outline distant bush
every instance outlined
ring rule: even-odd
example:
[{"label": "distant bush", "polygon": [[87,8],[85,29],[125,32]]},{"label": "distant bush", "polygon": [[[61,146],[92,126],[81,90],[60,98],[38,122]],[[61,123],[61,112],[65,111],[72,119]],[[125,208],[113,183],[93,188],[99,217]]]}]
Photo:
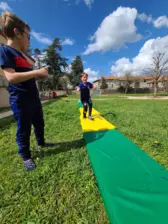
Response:
[{"label": "distant bush", "polygon": [[[127,91],[128,94],[133,93],[150,93],[151,92],[149,88],[135,88],[137,89],[130,87],[129,87]],[[125,90],[126,88],[122,86],[120,86],[117,90],[117,92],[121,93],[125,93]]]},{"label": "distant bush", "polygon": [[[126,88],[124,86],[120,86],[117,90],[117,92],[124,93],[125,93]],[[134,93],[134,88],[130,87],[128,87],[127,92],[128,93]]]}]

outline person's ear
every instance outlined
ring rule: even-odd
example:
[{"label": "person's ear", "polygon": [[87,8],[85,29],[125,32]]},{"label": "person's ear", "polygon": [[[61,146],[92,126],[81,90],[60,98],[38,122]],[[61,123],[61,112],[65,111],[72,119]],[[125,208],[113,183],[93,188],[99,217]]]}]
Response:
[{"label": "person's ear", "polygon": [[15,37],[19,38],[20,40],[21,36],[21,35],[17,28],[13,28],[15,29],[13,30],[15,35]]}]

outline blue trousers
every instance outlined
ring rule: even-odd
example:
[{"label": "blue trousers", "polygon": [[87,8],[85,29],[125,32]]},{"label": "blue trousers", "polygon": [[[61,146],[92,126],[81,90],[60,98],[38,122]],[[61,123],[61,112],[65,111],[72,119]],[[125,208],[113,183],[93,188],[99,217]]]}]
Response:
[{"label": "blue trousers", "polygon": [[83,105],[83,110],[84,108],[83,112],[84,116],[87,112],[88,107],[89,105],[89,116],[93,115],[92,114],[92,105],[93,107],[91,98],[88,99],[81,99],[81,101]]},{"label": "blue trousers", "polygon": [[16,120],[17,124],[17,128],[16,141],[18,145],[18,151],[19,155],[23,158],[23,160],[31,159],[30,144],[31,127],[33,124],[34,128],[34,131],[35,135],[38,145],[43,145],[45,144],[44,137],[44,124],[43,113],[41,103],[38,102],[37,104],[28,104],[24,103],[24,104],[15,103],[11,103],[11,108],[13,112],[15,120]]}]

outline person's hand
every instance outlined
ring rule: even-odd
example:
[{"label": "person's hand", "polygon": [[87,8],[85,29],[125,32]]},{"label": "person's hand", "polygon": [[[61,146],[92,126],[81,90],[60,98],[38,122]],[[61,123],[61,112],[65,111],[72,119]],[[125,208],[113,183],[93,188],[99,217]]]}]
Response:
[{"label": "person's hand", "polygon": [[42,80],[47,78],[48,76],[48,68],[46,67],[42,68],[37,70],[37,77],[35,77],[39,80]]}]

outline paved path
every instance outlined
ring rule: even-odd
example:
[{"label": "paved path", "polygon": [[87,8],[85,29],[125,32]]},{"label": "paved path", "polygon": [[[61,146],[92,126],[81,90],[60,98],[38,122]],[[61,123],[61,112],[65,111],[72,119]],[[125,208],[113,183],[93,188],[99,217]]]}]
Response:
[{"label": "paved path", "polygon": [[[9,111],[5,111],[7,112],[0,113],[0,119],[6,118],[9,117],[13,115],[12,111],[11,110]],[[48,102],[48,100],[44,100],[46,101],[43,101],[40,103],[44,104]]]},{"label": "paved path", "polygon": [[168,96],[159,96],[155,97],[151,96],[128,96],[128,99],[134,99],[139,100],[137,99],[144,100],[168,100]]}]

